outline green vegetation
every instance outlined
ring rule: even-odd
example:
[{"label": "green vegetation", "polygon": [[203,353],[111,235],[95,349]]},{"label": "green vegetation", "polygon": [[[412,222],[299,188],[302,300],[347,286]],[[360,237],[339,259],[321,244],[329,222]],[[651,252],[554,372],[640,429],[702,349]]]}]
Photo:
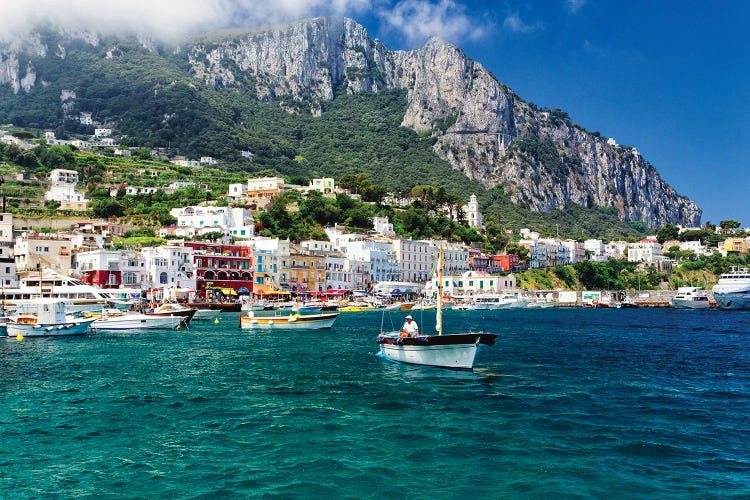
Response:
[{"label": "green vegetation", "polygon": [[[131,185],[162,186],[169,176],[176,180],[193,180],[208,184],[213,197],[225,192],[229,174],[258,175],[262,172],[293,178],[333,177],[339,180],[364,173],[374,184],[359,192],[365,201],[381,202],[385,192],[403,193],[421,185],[430,185],[464,201],[474,192],[478,197],[487,221],[502,230],[534,227],[548,234],[559,234],[579,238],[593,236],[608,238],[644,235],[647,228],[621,223],[613,209],[586,209],[572,205],[564,210],[541,215],[510,203],[500,187],[489,191],[457,171],[433,152],[434,138],[399,126],[407,104],[404,90],[351,95],[340,89],[332,102],[295,101],[290,99],[268,103],[258,101],[254,79],[240,72],[238,84],[230,90],[208,85],[191,75],[183,55],[155,54],[144,49],[136,40],[105,40],[97,47],[65,40],[66,60],[55,57],[33,58],[33,64],[49,84],[34,86],[29,93],[13,94],[8,85],[0,85],[0,122],[38,130],[53,129],[60,139],[93,133],[93,127],[79,123],[79,112],[91,112],[95,121],[113,124],[116,134],[126,137],[122,144],[132,147],[133,163],[116,162],[126,170],[117,169],[108,159],[92,156],[83,160],[77,152],[55,147],[29,152],[10,150],[9,162],[40,174],[53,168],[74,168],[81,172],[82,181],[99,183],[126,182]],[[526,139],[511,146],[529,161],[543,165],[554,180],[579,167],[578,161],[560,154],[550,140]],[[226,172],[214,169],[202,177],[203,169],[178,173],[157,161],[150,165],[152,146],[195,159],[207,155],[221,160]],[[136,202],[118,196],[124,215],[145,213]],[[450,116],[432,123],[434,130],[446,130],[457,118]],[[160,173],[158,178],[144,179],[132,170],[151,169]],[[61,41],[57,34],[45,34],[43,42],[53,48]],[[568,121],[564,111],[549,110],[552,121]],[[66,113],[59,103],[63,91],[76,93],[66,100]],[[311,115],[307,109],[321,109],[320,117]],[[253,152],[252,159],[242,157],[241,151]],[[112,203],[105,211],[119,212]],[[444,232],[435,227],[425,232]],[[190,195],[190,203],[201,197]]]}]

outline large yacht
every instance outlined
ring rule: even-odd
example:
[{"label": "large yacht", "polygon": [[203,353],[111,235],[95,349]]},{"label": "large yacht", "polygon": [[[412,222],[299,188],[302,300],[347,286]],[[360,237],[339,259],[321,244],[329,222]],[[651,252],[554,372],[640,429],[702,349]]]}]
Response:
[{"label": "large yacht", "polygon": [[0,298],[4,306],[12,308],[23,304],[31,299],[46,298],[57,298],[64,299],[67,311],[101,309],[104,304],[124,304],[141,297],[141,290],[137,288],[102,289],[96,286],[84,283],[77,279],[60,274],[50,269],[45,269],[38,273],[34,272],[20,279],[18,287],[3,287],[0,291]]},{"label": "large yacht", "polygon": [[750,309],[750,273],[747,268],[733,268],[731,272],[721,275],[717,283],[712,289],[717,306],[722,309]]}]

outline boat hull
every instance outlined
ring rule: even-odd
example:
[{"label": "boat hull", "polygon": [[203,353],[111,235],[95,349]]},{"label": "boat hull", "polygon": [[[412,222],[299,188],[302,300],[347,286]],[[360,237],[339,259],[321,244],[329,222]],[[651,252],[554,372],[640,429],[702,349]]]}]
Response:
[{"label": "boat hull", "polygon": [[105,316],[99,318],[91,324],[91,329],[97,331],[119,331],[134,330],[157,329],[174,329],[180,326],[184,323],[184,318],[179,316],[150,316],[137,314],[132,317],[114,317],[110,318]]},{"label": "boat hull", "polygon": [[57,336],[80,335],[87,333],[90,325],[95,319],[78,319],[68,322],[60,324],[20,324],[10,321],[6,327],[8,336],[13,337],[20,335],[27,337],[42,337]]},{"label": "boat hull", "polygon": [[398,332],[380,335],[377,340],[380,345],[380,353],[383,357],[395,361],[410,364],[459,369],[472,369],[478,349],[480,344],[493,345],[497,336],[493,334],[461,334],[434,336],[422,336],[414,338],[400,338]]},{"label": "boat hull", "polygon": [[674,298],[671,302],[672,307],[676,309],[707,309],[710,307],[710,303],[707,301],[700,301],[688,299],[678,299]]},{"label": "boat hull", "polygon": [[721,309],[750,309],[750,290],[746,290],[735,292],[718,292],[714,288],[714,298],[718,307]]},{"label": "boat hull", "polygon": [[329,313],[327,314],[321,314],[301,315],[297,314],[281,316],[255,317],[245,316],[247,315],[240,316],[240,329],[247,329],[274,330],[296,330],[319,329],[328,329],[332,327],[339,313]]}]

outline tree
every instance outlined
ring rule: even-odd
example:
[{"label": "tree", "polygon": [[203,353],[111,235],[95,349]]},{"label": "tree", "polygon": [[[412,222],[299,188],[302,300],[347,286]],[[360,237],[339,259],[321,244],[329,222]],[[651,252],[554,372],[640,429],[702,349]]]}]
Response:
[{"label": "tree", "polygon": [[678,239],[679,235],[679,228],[672,224],[668,224],[663,227],[656,232],[657,240],[661,245],[666,241]]},{"label": "tree", "polygon": [[723,233],[726,234],[730,233],[731,231],[740,227],[740,222],[739,222],[735,220],[724,220],[720,221],[720,226],[722,230]]},{"label": "tree", "polygon": [[118,217],[124,215],[124,206],[116,200],[109,198],[105,199],[97,199],[92,202],[91,209],[95,217],[104,218],[108,218],[114,216]]}]

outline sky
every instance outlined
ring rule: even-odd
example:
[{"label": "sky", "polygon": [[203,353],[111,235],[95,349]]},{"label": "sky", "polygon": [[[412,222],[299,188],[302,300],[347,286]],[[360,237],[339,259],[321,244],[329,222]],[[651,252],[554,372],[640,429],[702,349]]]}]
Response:
[{"label": "sky", "polygon": [[23,35],[29,27],[46,21],[69,30],[92,29],[114,32],[132,30],[151,32],[168,41],[186,34],[223,28],[265,25],[320,15],[346,15],[364,25],[372,37],[381,39],[390,50],[416,49],[435,34],[458,45],[524,100],[566,111],[575,124],[615,139],[619,144],[635,146],[677,192],[693,200],[703,211],[702,223],[733,219],[750,228],[750,7],[750,1],[726,0],[719,2],[684,0],[609,0],[273,0],[66,0],[64,10],[58,0],[0,0],[3,23],[0,41]]}]

